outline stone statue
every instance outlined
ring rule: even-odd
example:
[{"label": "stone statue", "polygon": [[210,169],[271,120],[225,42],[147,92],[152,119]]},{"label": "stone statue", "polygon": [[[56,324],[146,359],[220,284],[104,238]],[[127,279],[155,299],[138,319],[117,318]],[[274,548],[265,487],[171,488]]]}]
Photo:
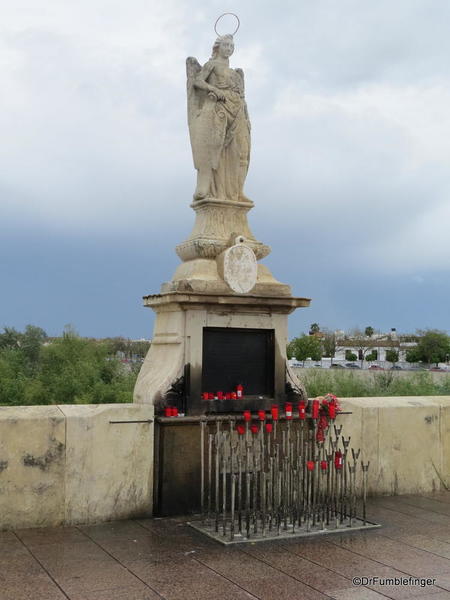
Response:
[{"label": "stone statue", "polygon": [[186,62],[187,74],[188,120],[194,165],[198,172],[194,201],[209,197],[222,200],[249,202],[242,192],[248,168],[250,152],[250,125],[244,93],[244,75],[242,69],[230,69],[229,58],[233,53],[234,49],[233,35],[228,34],[218,37],[214,43],[210,60],[202,67],[195,58],[189,57]]}]

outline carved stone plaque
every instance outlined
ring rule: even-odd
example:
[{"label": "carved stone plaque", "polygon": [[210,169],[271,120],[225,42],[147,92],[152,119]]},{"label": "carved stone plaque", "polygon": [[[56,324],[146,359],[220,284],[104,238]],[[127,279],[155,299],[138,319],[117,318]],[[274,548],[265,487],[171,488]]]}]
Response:
[{"label": "carved stone plaque", "polygon": [[225,281],[234,292],[239,293],[247,293],[251,291],[256,284],[257,276],[257,261],[254,253],[251,248],[243,244],[237,244],[227,249],[223,254],[223,277]]}]

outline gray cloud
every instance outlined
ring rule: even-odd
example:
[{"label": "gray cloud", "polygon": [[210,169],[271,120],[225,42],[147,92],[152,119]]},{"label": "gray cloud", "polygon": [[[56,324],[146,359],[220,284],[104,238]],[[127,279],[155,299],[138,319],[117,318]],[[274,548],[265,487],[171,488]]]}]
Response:
[{"label": "gray cloud", "polygon": [[[249,2],[235,8],[241,19],[233,65],[244,67],[253,131],[253,151],[246,191],[257,205],[250,217],[255,235],[273,244],[275,253],[313,260],[324,269],[339,266],[342,255],[357,272],[398,273],[417,283],[432,272],[448,273],[450,250],[445,229],[449,219],[450,85],[448,73],[450,5],[440,0],[406,0],[370,2],[366,0],[322,0],[300,3],[289,0],[280,6],[268,1]],[[4,224],[37,223],[43,230],[131,238],[137,234],[153,236],[170,223],[172,231],[186,238],[194,219],[189,207],[195,179],[187,132],[184,60],[190,54],[206,62],[215,36],[211,25],[223,9],[220,1],[203,2],[131,0],[125,5],[97,0],[75,3],[19,0],[2,9],[0,32],[0,129],[2,133],[0,181],[1,209]]]}]

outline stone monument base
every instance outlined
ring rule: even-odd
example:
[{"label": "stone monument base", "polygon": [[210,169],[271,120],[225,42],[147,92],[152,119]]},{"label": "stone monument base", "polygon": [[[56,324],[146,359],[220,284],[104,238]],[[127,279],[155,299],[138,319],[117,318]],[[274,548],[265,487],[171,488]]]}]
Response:
[{"label": "stone monument base", "polygon": [[[218,391],[213,388],[209,390],[201,389],[204,382],[203,362],[205,358],[204,343],[204,330],[214,330],[267,332],[271,337],[272,363],[259,368],[271,371],[267,374],[271,384],[255,399],[249,398],[238,406],[229,403],[219,406],[219,411],[251,409],[269,409],[272,401],[283,402],[286,395],[286,383],[298,387],[298,379],[290,372],[286,358],[287,332],[287,316],[297,308],[309,306],[309,299],[286,296],[211,294],[173,291],[144,297],[144,303],[157,313],[151,347],[140,371],[134,393],[134,402],[154,404],[157,412],[161,412],[163,407],[174,403],[174,395],[183,396],[188,415],[199,415],[212,411],[207,409],[201,395],[205,391]],[[250,364],[253,359],[251,355],[246,358]]]}]

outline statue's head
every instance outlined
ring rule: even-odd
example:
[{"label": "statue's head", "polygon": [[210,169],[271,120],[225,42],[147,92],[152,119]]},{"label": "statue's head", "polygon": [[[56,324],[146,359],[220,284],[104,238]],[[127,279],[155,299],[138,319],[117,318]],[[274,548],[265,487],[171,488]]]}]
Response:
[{"label": "statue's head", "polygon": [[212,51],[212,59],[217,58],[219,55],[223,58],[229,58],[233,54],[234,50],[234,40],[232,34],[226,34],[217,38],[213,46]]}]

